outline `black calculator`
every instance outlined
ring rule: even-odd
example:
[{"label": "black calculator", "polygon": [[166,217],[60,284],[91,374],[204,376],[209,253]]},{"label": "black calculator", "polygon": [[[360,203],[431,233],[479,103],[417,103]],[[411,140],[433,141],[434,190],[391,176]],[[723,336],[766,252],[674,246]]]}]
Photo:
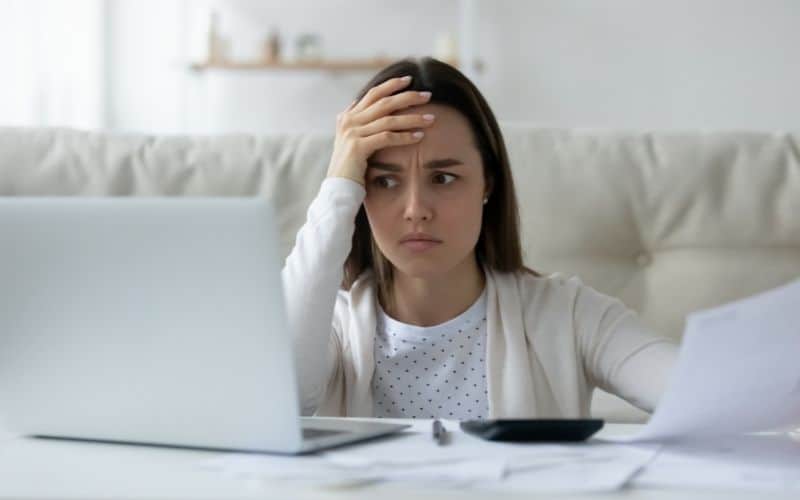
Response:
[{"label": "black calculator", "polygon": [[460,423],[461,430],[487,440],[496,441],[531,442],[578,442],[586,440],[601,429],[604,425],[604,420],[600,419],[487,419],[483,420],[467,420]]}]

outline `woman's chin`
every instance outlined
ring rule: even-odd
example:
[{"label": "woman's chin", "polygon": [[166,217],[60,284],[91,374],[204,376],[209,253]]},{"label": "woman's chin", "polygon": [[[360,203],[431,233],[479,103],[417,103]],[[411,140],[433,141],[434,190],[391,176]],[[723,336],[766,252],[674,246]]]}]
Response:
[{"label": "woman's chin", "polygon": [[407,277],[419,279],[432,279],[446,275],[450,269],[445,263],[438,262],[431,260],[416,259],[410,262],[405,262],[398,264],[394,264],[395,270]]}]

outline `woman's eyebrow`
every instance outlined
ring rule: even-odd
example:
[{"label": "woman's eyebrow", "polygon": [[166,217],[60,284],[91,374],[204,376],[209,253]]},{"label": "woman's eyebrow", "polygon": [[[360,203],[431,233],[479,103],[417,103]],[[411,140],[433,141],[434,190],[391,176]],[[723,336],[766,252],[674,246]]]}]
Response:
[{"label": "woman's eyebrow", "polygon": [[[462,161],[452,158],[444,158],[428,161],[430,162],[425,163],[424,168],[429,169],[442,168],[463,165]],[[403,167],[397,164],[375,161],[368,161],[368,167],[370,168],[395,172],[402,171]]]}]

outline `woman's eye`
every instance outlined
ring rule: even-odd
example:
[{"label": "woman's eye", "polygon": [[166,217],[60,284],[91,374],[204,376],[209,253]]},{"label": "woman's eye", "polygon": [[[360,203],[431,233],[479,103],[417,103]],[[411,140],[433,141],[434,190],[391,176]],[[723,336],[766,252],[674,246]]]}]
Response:
[{"label": "woman's eye", "polygon": [[448,184],[455,180],[458,177],[452,174],[443,173],[439,173],[434,176],[434,179],[437,183],[442,184]]},{"label": "woman's eye", "polygon": [[374,178],[372,182],[379,187],[384,188],[390,188],[397,184],[397,181],[387,176],[378,177]]}]

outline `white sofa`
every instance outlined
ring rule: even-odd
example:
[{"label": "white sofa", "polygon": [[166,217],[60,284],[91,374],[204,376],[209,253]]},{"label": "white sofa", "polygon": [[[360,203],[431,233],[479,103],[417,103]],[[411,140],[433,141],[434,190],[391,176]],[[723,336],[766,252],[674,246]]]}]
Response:
[{"label": "white sofa", "polygon": [[[578,274],[587,283],[604,292],[617,296],[642,314],[644,322],[658,332],[679,340],[686,312],[715,305],[782,284],[800,276],[800,134],[733,132],[635,132],[560,130],[505,124],[503,128],[510,154],[521,210],[522,233],[527,265],[545,272],[558,270]],[[0,195],[151,196],[265,196],[272,199],[278,210],[283,250],[286,254],[323,177],[331,154],[332,134],[269,136],[232,135],[201,137],[118,135],[61,129],[26,129],[0,128]],[[616,398],[597,391],[592,412],[611,421],[641,421],[646,415]]]}]

